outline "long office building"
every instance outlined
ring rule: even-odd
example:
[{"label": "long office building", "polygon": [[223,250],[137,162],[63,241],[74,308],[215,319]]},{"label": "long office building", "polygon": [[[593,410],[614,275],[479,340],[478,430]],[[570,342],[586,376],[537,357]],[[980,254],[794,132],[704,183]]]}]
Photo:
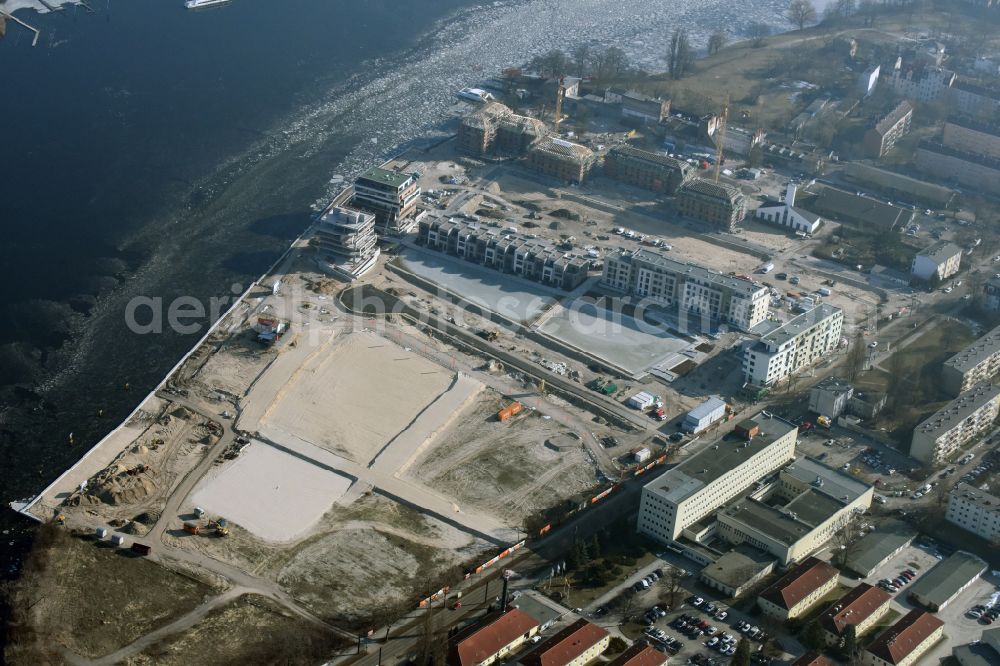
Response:
[{"label": "long office building", "polygon": [[318,253],[318,263],[322,269],[353,279],[359,277],[374,266],[380,254],[374,229],[375,225],[375,215],[339,207],[335,207],[323,213],[316,227],[316,237]]},{"label": "long office building", "polygon": [[751,384],[762,387],[770,386],[800,370],[836,348],[840,344],[843,322],[843,312],[840,308],[826,304],[822,304],[809,311],[795,317],[780,327],[762,336],[760,341],[747,347],[744,354],[743,369],[745,380]]},{"label": "long office building", "polygon": [[990,429],[1000,412],[1000,385],[981,384],[964,393],[914,428],[909,455],[926,464],[932,465],[946,460],[972,439]]},{"label": "long office building", "polygon": [[1000,372],[1000,326],[981,337],[945,362],[942,369],[942,384],[952,395],[957,396],[969,390],[980,383],[989,381]]},{"label": "long office building", "polygon": [[425,218],[419,223],[417,243],[430,249],[456,256],[501,272],[513,274],[540,283],[571,291],[587,278],[590,260],[558,249],[550,243],[525,237],[513,232],[480,227],[474,223],[455,219]]},{"label": "long office building", "polygon": [[685,530],[734,498],[794,458],[798,429],[796,425],[762,411],[738,427],[738,432],[699,452],[643,487],[638,519],[638,531],[656,540],[667,543],[677,540]]},{"label": "long office building", "polygon": [[604,172],[606,176],[633,186],[659,193],[673,194],[691,177],[693,169],[688,163],[665,155],[642,150],[626,145],[620,145],[609,150],[604,160]]},{"label": "long office building", "polygon": [[358,177],[355,182],[352,206],[361,210],[372,213],[375,217],[376,229],[381,236],[397,236],[407,233],[414,227],[420,190],[414,175],[375,167]]},{"label": "long office building", "polygon": [[602,280],[603,286],[647,300],[652,304],[686,316],[705,316],[712,322],[726,323],[746,331],[767,319],[770,296],[765,287],[750,280],[715,272],[704,267],[673,260],[660,253],[641,249],[610,254],[605,259]]},{"label": "long office building", "polygon": [[959,483],[950,491],[948,506],[945,516],[946,520],[990,542],[994,542],[1000,538],[1000,498],[964,483]]}]

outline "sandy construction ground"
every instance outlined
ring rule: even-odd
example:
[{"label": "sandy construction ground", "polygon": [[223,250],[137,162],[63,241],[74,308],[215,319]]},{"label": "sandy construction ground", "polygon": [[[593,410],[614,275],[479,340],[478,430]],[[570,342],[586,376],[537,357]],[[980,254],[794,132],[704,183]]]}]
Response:
[{"label": "sandy construction ground", "polygon": [[372,333],[358,332],[343,336],[327,349],[322,349],[288,380],[266,410],[258,427],[261,433],[278,442],[288,433],[360,464],[368,464],[392,438],[402,431],[430,404],[453,384],[453,373]]},{"label": "sandy construction ground", "polygon": [[348,478],[323,469],[265,444],[254,442],[231,464],[215,469],[201,481],[192,494],[192,503],[205,509],[209,514],[233,521],[265,540],[275,542],[294,541],[307,534],[320,519],[347,490],[352,482]]}]

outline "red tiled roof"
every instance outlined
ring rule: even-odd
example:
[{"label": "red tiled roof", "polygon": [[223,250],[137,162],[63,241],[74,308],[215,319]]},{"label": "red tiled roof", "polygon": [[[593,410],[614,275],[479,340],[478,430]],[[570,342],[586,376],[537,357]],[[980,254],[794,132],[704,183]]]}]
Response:
[{"label": "red tiled roof", "polygon": [[897,664],[910,655],[917,646],[944,624],[941,620],[929,613],[918,609],[914,609],[895,624],[881,634],[868,646],[867,651],[879,658],[891,664]]},{"label": "red tiled roof", "polygon": [[864,583],[860,583],[836,602],[819,617],[820,626],[837,636],[841,636],[849,625],[857,625],[863,622],[891,599],[891,595],[882,589]]},{"label": "red tiled roof", "polygon": [[665,666],[667,663],[667,656],[648,645],[638,644],[638,643],[631,646],[616,658],[605,666]]},{"label": "red tiled roof", "polygon": [[786,574],[762,593],[761,597],[782,608],[789,610],[798,604],[811,593],[838,575],[838,571],[829,564],[814,557],[809,557]]},{"label": "red tiled roof", "polygon": [[572,624],[566,627],[543,642],[531,653],[520,660],[526,666],[564,666],[577,658],[609,635],[605,629],[581,618]]},{"label": "red tiled roof", "polygon": [[802,655],[791,664],[791,666],[834,666],[833,662],[824,656],[813,650]]},{"label": "red tiled roof", "polygon": [[449,663],[455,666],[469,666],[483,662],[539,625],[535,619],[526,613],[515,608],[504,613],[492,616],[484,626],[459,639],[453,644],[449,654]]}]

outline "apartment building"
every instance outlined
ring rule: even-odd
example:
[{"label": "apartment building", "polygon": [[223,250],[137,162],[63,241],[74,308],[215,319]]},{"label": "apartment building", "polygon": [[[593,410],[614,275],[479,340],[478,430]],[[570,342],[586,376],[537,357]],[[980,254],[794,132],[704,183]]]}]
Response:
[{"label": "apartment building", "polygon": [[594,153],[587,147],[558,138],[549,138],[535,144],[528,152],[527,166],[536,172],[570,183],[582,183],[589,173],[596,160]]},{"label": "apartment building", "polygon": [[911,265],[911,276],[925,281],[946,279],[957,273],[960,267],[962,252],[961,247],[946,241],[937,241],[915,255]]},{"label": "apartment building", "polygon": [[499,661],[504,661],[506,657],[514,653],[539,631],[539,623],[531,616],[516,608],[503,612],[499,612],[492,615],[453,636],[449,642],[449,647],[446,663],[450,666],[488,666]]},{"label": "apartment building", "polygon": [[[677,540],[685,530],[791,460],[794,455],[798,429],[794,424],[762,411],[747,422],[746,426],[698,453],[644,486],[641,498],[638,520],[638,531],[654,539],[667,543]],[[756,433],[748,439],[739,433]]]},{"label": "apartment building", "polygon": [[701,316],[713,323],[718,322],[729,324],[745,331],[750,329],[767,319],[770,299],[768,290],[764,286],[747,279],[721,274],[701,266],[676,261],[660,253],[640,249],[632,251],[622,251],[606,256],[601,283],[605,287],[647,300],[652,304],[685,316]]},{"label": "apartment building", "polygon": [[981,337],[946,361],[942,369],[942,384],[952,395],[957,396],[971,389],[978,384],[989,381],[1000,372],[1000,327],[997,327]]},{"label": "apartment building", "polygon": [[950,491],[948,506],[945,516],[946,520],[990,542],[994,542],[1000,539],[1000,498],[964,483],[959,483]]},{"label": "apartment building", "polygon": [[738,187],[695,177],[679,189],[675,203],[678,213],[683,216],[702,222],[713,228],[730,232],[734,231],[746,215],[746,198]]},{"label": "apartment building", "polygon": [[786,187],[785,198],[781,201],[767,201],[755,210],[754,217],[771,223],[790,228],[795,231],[810,234],[815,232],[823,221],[819,215],[795,206],[797,187],[796,183],[789,183]]},{"label": "apartment building", "polygon": [[923,141],[918,146],[915,163],[918,169],[947,181],[979,189],[989,194],[1000,194],[1000,158],[950,148],[939,142]]},{"label": "apartment building", "polygon": [[886,115],[878,120],[865,134],[863,140],[863,146],[865,154],[874,158],[880,158],[890,151],[898,141],[910,131],[913,112],[912,104],[904,100],[899,103],[895,108]]},{"label": "apartment building", "polygon": [[673,194],[693,175],[693,169],[688,163],[665,155],[637,149],[627,145],[618,145],[608,151],[604,161],[604,172],[606,176],[633,186],[659,193]]},{"label": "apartment building", "polygon": [[398,236],[409,232],[414,227],[420,190],[415,177],[410,174],[397,172],[375,167],[367,171],[355,180],[352,207],[371,213],[375,216],[375,227],[380,236]]},{"label": "apartment building", "polygon": [[880,77],[880,81],[885,81],[888,87],[901,96],[924,104],[946,99],[956,79],[956,73],[937,66],[917,62],[904,64],[901,56],[886,76]]},{"label": "apartment building", "polygon": [[959,79],[954,82],[950,97],[952,107],[958,113],[975,117],[992,118],[1000,108],[1000,88],[981,85],[967,80]]},{"label": "apartment building", "polygon": [[877,637],[861,654],[861,661],[864,666],[909,666],[915,662],[944,636],[943,630],[944,624],[940,619],[922,610],[914,609]]},{"label": "apartment building", "polygon": [[351,280],[358,278],[374,266],[380,254],[375,233],[375,215],[340,207],[333,207],[322,214],[316,227],[316,237],[318,254],[317,261],[322,269],[334,273]]},{"label": "apartment building", "polygon": [[938,464],[948,459],[974,438],[991,428],[1000,410],[1000,385],[980,384],[961,395],[916,427],[911,440],[910,455],[928,465]]},{"label": "apartment building", "polygon": [[772,385],[805,367],[836,348],[840,344],[843,321],[843,312],[840,308],[827,304],[823,304],[793,318],[778,328],[762,336],[759,341],[747,347],[744,353],[743,368],[745,381],[760,387]]},{"label": "apartment building", "polygon": [[516,114],[508,107],[498,102],[490,102],[464,117],[460,125],[456,142],[460,151],[474,155],[484,155],[494,152],[504,155],[521,155],[532,145],[544,137],[547,132],[544,122],[538,119]]},{"label": "apartment building", "polygon": [[987,156],[996,159],[1000,159],[1000,124],[983,122],[967,116],[951,116],[945,123],[941,140],[942,145],[955,150]]},{"label": "apartment building", "polygon": [[573,290],[585,280],[590,266],[590,259],[560,250],[548,242],[536,239],[531,239],[514,232],[480,227],[474,223],[459,219],[424,218],[418,226],[417,243],[429,249],[460,257],[469,261],[506,273],[517,275],[523,278],[565,290]]},{"label": "apartment building", "polygon": [[848,592],[820,615],[817,621],[822,629],[827,645],[834,647],[840,645],[845,638],[849,627],[853,627],[856,636],[860,637],[872,629],[889,610],[892,596],[884,590],[862,582]]},{"label": "apartment building", "polygon": [[832,565],[815,557],[811,557],[791,569],[776,582],[762,592],[758,599],[758,604],[764,614],[783,622],[799,617],[820,601],[825,595],[836,587],[839,573]]},{"label": "apartment building", "polygon": [[599,657],[608,647],[610,640],[610,633],[602,627],[580,618],[544,641],[535,649],[519,661],[522,666],[585,666]]}]

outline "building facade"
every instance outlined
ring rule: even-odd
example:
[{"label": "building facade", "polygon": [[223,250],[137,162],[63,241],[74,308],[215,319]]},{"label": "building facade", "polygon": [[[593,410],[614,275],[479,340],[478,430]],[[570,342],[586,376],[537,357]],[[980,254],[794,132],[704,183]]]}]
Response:
[{"label": "building facade", "polygon": [[957,245],[946,241],[938,241],[916,254],[911,265],[911,276],[926,281],[946,279],[957,273],[960,267],[962,251]]},{"label": "building facade", "polygon": [[888,72],[888,76],[880,77],[880,81],[885,81],[889,88],[901,96],[925,104],[946,99],[956,78],[955,73],[937,66],[920,63],[904,64],[902,58],[897,58],[895,66]]},{"label": "building facade", "polygon": [[375,215],[375,227],[380,236],[398,236],[409,232],[416,224],[415,220],[420,193],[420,189],[413,175],[375,167],[369,170],[355,180],[352,207]]},{"label": "building facade", "polygon": [[767,319],[770,299],[768,290],[763,286],[746,279],[721,274],[700,266],[676,261],[656,252],[641,249],[633,251],[624,251],[606,256],[601,283],[608,288],[647,300],[654,305],[687,316],[700,316],[715,322],[730,324],[742,330],[748,330]]},{"label": "building facade", "polygon": [[849,402],[854,393],[854,387],[844,379],[835,377],[827,377],[816,385],[810,390],[809,407],[810,411],[834,419],[847,411]]},{"label": "building facade", "polygon": [[653,98],[634,91],[628,91],[621,94],[620,100],[622,119],[634,119],[644,123],[661,123],[670,115],[671,101],[660,98]]},{"label": "building facade", "polygon": [[957,112],[961,114],[979,118],[993,118],[1000,107],[1000,88],[985,86],[969,81],[957,79],[951,91],[950,100],[952,108]]},{"label": "building facade", "polygon": [[957,396],[971,389],[978,384],[989,381],[1000,372],[1000,327],[997,327],[978,339],[963,350],[957,353],[945,362],[942,368],[942,384],[952,395]]},{"label": "building facade", "polygon": [[909,666],[915,662],[943,637],[944,623],[936,617],[922,610],[914,609],[877,637],[861,654],[861,661],[864,666]]},{"label": "building facade", "polygon": [[825,595],[836,588],[839,572],[827,563],[812,556],[791,569],[776,582],[762,592],[758,599],[758,604],[765,615],[784,622],[798,617],[822,600]]},{"label": "building facade", "polygon": [[930,141],[922,141],[918,146],[915,163],[918,169],[946,181],[979,189],[990,194],[1000,194],[1000,158],[994,158],[976,153],[949,148],[938,142]]},{"label": "building facade", "polygon": [[595,162],[595,154],[589,149],[584,146],[557,138],[550,138],[535,144],[529,151],[527,163],[529,168],[544,175],[569,183],[582,183],[586,178]]},{"label": "building facade", "polygon": [[659,193],[673,194],[692,176],[692,168],[688,163],[668,156],[637,149],[627,145],[620,145],[609,150],[604,161],[604,172],[606,176],[633,186]]},{"label": "building facade", "polygon": [[849,627],[853,627],[856,636],[860,637],[876,626],[878,622],[890,609],[891,595],[882,589],[862,582],[848,592],[825,611],[817,620],[824,633],[827,645],[834,647],[842,644]]},{"label": "building facade", "polygon": [[675,203],[677,210],[681,215],[704,223],[713,228],[733,232],[746,215],[746,199],[742,192],[736,187],[699,178],[694,178],[679,190]]},{"label": "building facade", "polygon": [[843,322],[843,310],[827,304],[822,304],[809,311],[795,317],[781,327],[762,336],[759,342],[749,345],[744,352],[743,369],[745,381],[760,387],[771,386],[805,367],[835,349],[840,344]]},{"label": "building facade", "polygon": [[948,505],[945,517],[947,521],[975,534],[989,542],[995,542],[1000,539],[1000,498],[964,483],[959,483],[950,492]]},{"label": "building facade", "polygon": [[880,119],[864,134],[863,145],[865,154],[874,158],[880,158],[890,151],[901,138],[910,132],[913,110],[909,102],[903,100],[889,113]]},{"label": "building facade", "polygon": [[317,260],[321,268],[352,280],[362,275],[375,265],[380,254],[375,233],[375,216],[371,214],[339,207],[334,207],[324,212],[320,218],[316,227],[316,236],[318,255]]},{"label": "building facade", "polygon": [[983,122],[966,116],[953,116],[948,119],[944,126],[941,142],[945,147],[964,152],[978,154],[1000,160],[1000,125]]},{"label": "building facade", "polygon": [[938,464],[948,459],[974,438],[990,429],[1000,412],[1000,385],[981,384],[964,393],[914,428],[909,455],[928,465]]}]

